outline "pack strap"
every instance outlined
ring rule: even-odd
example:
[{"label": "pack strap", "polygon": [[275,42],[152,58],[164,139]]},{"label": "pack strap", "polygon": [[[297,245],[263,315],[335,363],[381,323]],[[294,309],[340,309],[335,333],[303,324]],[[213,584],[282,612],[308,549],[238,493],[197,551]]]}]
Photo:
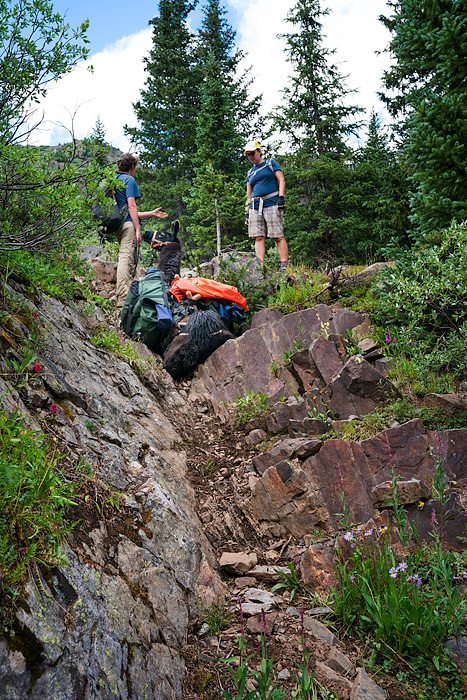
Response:
[{"label": "pack strap", "polygon": [[276,191],[268,194],[261,197],[251,197],[252,207],[255,212],[255,202],[259,202],[259,205],[257,211],[258,215],[261,215],[263,211],[264,200],[271,198],[275,196],[279,195],[279,191],[277,189]]},{"label": "pack strap", "polygon": [[[122,224],[124,219],[128,213],[128,203],[127,203],[121,208],[119,208],[119,211],[122,218]],[[111,194],[114,201],[117,206],[118,206],[117,199],[116,201],[115,189],[112,189]]]}]

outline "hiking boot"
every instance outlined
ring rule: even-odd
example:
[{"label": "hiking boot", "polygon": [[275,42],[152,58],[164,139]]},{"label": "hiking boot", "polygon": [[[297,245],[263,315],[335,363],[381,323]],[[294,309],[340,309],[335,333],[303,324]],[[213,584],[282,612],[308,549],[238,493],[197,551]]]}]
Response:
[{"label": "hiking boot", "polygon": [[285,270],[288,266],[288,262],[284,261],[285,262],[281,262],[280,269],[281,271]]}]

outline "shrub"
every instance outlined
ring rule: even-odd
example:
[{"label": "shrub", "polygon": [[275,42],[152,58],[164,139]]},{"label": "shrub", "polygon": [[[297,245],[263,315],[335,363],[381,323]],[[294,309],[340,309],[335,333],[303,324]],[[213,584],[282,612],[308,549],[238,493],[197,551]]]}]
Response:
[{"label": "shrub", "polygon": [[237,404],[237,418],[236,416],[237,425],[241,426],[245,425],[248,421],[264,412],[267,408],[267,402],[268,396],[260,392],[253,392],[247,391],[247,395],[244,397],[239,397]]},{"label": "shrub", "polygon": [[52,567],[60,563],[66,563],[62,548],[65,536],[73,527],[63,519],[67,509],[72,503],[72,487],[65,482],[60,465],[60,456],[43,435],[24,428],[24,420],[18,413],[8,414],[0,411],[0,569],[3,585],[11,594],[26,574],[29,565],[35,562],[46,567]]},{"label": "shrub", "polygon": [[467,355],[465,351],[467,340],[467,224],[454,223],[444,233],[443,241],[439,244],[416,252],[410,252],[398,260],[395,267],[384,269],[376,284],[376,297],[373,315],[377,322],[385,327],[381,338],[394,336],[398,341],[399,346],[404,345],[404,353],[413,363],[415,372],[425,375],[430,372],[452,371],[458,374],[467,369]]}]

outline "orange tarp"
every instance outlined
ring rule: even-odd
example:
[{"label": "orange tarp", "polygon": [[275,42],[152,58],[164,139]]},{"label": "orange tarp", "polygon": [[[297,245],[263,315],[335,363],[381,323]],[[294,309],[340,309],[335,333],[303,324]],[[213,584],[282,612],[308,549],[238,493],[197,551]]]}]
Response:
[{"label": "orange tarp", "polygon": [[236,287],[209,279],[199,277],[195,278],[182,278],[174,280],[169,290],[176,298],[179,302],[186,298],[186,292],[189,291],[195,294],[201,294],[201,297],[206,298],[226,299],[237,303],[246,310],[248,310],[246,300],[238,291]]}]

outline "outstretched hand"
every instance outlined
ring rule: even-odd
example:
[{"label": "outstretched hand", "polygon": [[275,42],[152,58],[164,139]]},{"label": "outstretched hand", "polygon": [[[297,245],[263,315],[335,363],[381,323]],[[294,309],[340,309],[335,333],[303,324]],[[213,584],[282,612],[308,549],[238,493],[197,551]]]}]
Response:
[{"label": "outstretched hand", "polygon": [[161,207],[154,209],[151,216],[164,219],[168,217],[168,214],[165,212],[161,211]]}]

